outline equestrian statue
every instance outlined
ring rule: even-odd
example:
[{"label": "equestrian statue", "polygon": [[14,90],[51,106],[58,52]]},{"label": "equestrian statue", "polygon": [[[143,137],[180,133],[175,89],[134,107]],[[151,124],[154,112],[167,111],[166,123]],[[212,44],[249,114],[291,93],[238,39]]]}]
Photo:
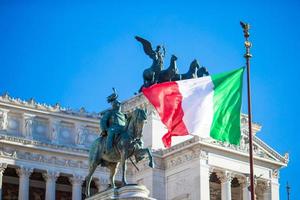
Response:
[{"label": "equestrian statue", "polygon": [[117,99],[118,95],[115,89],[113,89],[113,93],[107,97],[107,102],[112,104],[112,108],[106,111],[100,121],[100,127],[102,131],[100,137],[95,140],[92,144],[89,153],[89,172],[86,178],[86,197],[90,197],[90,185],[93,173],[99,165],[108,168],[110,171],[110,183],[108,188],[116,188],[115,177],[119,163],[121,164],[122,170],[122,186],[128,185],[126,178],[126,167],[127,169],[126,160],[128,159],[136,166],[131,157],[135,157],[136,163],[143,159],[147,154],[149,159],[149,166],[154,169],[154,164],[151,152],[149,148],[143,148],[142,133],[143,128],[147,115],[147,111],[137,108],[133,112],[126,115],[121,111],[121,104]]}]

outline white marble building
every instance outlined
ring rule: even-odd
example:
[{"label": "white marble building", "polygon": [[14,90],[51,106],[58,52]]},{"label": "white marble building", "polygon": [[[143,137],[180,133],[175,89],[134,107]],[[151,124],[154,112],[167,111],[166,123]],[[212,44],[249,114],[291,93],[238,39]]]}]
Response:
[{"label": "white marble building", "polygon": [[[84,198],[83,192],[85,183],[84,179],[88,172],[87,154],[89,146],[99,134],[99,122],[100,114],[94,113],[87,113],[83,108],[77,111],[62,108],[58,105],[52,106],[37,103],[32,99],[28,101],[13,98],[5,94],[0,97],[0,191],[2,199],[38,200],[71,199],[75,200]],[[128,171],[129,181],[145,185],[151,191],[151,196],[159,200],[212,200],[223,199],[246,200],[250,197],[248,189],[249,183],[248,176],[249,170],[248,157],[247,121],[245,116],[241,116],[242,124],[243,139],[239,147],[218,142],[211,139],[187,136],[178,138],[174,141],[175,145],[168,149],[164,149],[160,138],[166,131],[152,107],[146,102],[143,96],[139,95],[122,103],[124,112],[130,112],[137,107],[149,109],[148,121],[143,130],[145,145],[152,148],[156,165],[154,169],[148,168],[146,160],[139,163],[140,172],[130,165]],[[255,189],[257,199],[268,200],[279,200],[279,170],[288,164],[288,153],[283,157],[256,136],[254,140],[255,176]],[[95,173],[91,188],[94,193],[105,189],[108,182],[108,172],[104,169],[99,167]],[[253,124],[255,133],[260,131],[260,125]]]}]

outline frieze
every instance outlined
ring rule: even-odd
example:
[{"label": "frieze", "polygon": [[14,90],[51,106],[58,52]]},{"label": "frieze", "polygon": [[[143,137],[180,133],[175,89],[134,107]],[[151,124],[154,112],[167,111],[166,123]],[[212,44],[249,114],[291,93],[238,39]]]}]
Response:
[{"label": "frieze", "polygon": [[0,156],[10,158],[15,160],[19,159],[20,160],[24,160],[37,162],[59,166],[75,168],[80,168],[87,169],[88,165],[87,161],[81,161],[70,159],[66,159],[63,157],[45,155],[37,153],[27,152],[15,150],[11,148],[0,148]]},{"label": "frieze", "polygon": [[207,152],[204,151],[197,148],[189,151],[184,152],[186,153],[182,153],[179,155],[175,155],[177,154],[168,157],[165,162],[166,162],[165,168],[167,169],[172,168],[187,162],[198,158],[199,159],[203,159],[207,160],[208,157]]},{"label": "frieze", "polygon": [[17,137],[5,135],[0,134],[0,140],[2,140],[19,143],[19,144],[24,145],[32,145],[36,146],[45,147],[53,149],[59,149],[59,150],[72,152],[81,153],[87,154],[88,153],[88,149],[86,148],[80,147],[82,148],[77,148],[73,146],[66,146],[54,144],[46,143],[39,141],[26,139],[24,138]]}]

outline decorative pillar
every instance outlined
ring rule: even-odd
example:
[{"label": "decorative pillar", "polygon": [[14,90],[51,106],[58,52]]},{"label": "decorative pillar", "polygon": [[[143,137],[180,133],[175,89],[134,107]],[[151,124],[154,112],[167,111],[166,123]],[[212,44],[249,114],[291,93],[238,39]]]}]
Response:
[{"label": "decorative pillar", "polygon": [[200,172],[200,198],[198,199],[202,199],[209,200],[210,198],[210,190],[209,185],[210,171],[208,163],[208,156],[206,151],[200,150],[200,164],[199,168]]},{"label": "decorative pillar", "polygon": [[17,169],[17,173],[19,176],[19,195],[18,199],[21,200],[28,200],[29,198],[29,178],[33,170],[32,168],[20,167],[21,168]]},{"label": "decorative pillar", "polygon": [[82,198],[82,185],[84,178],[83,176],[77,175],[72,176],[74,177],[70,177],[70,181],[72,184],[72,200],[81,200]]},{"label": "decorative pillar", "polygon": [[48,137],[52,143],[57,144],[59,143],[58,140],[59,129],[61,121],[55,118],[50,118],[49,121],[49,133]]},{"label": "decorative pillar", "polygon": [[224,200],[231,200],[231,184],[232,178],[231,173],[227,172],[229,171],[224,171],[226,172],[217,173],[217,175],[219,178],[221,182],[221,199]]},{"label": "decorative pillar", "polygon": [[271,191],[271,199],[274,200],[279,200],[279,181],[278,183],[279,175],[279,171],[280,170],[276,169],[274,171],[273,169],[271,181],[270,183]]},{"label": "decorative pillar", "polygon": [[23,127],[22,134],[25,138],[30,139],[32,139],[33,122],[35,115],[30,114],[26,113],[24,113],[23,116]]},{"label": "decorative pillar", "polygon": [[8,124],[8,114],[9,110],[1,108],[0,111],[0,130],[7,130]]},{"label": "decorative pillar", "polygon": [[249,200],[251,199],[250,188],[250,181],[249,177],[241,177],[239,178],[238,179],[238,180],[242,188],[242,194],[243,200]]},{"label": "decorative pillar", "polygon": [[56,182],[58,175],[59,177],[59,172],[49,171],[46,172],[48,173],[44,173],[43,176],[46,181],[46,192],[45,199],[48,200],[55,200],[56,196]]},{"label": "decorative pillar", "polygon": [[5,163],[0,163],[0,200],[2,200],[2,182],[3,174],[6,168],[7,168],[7,164]]}]

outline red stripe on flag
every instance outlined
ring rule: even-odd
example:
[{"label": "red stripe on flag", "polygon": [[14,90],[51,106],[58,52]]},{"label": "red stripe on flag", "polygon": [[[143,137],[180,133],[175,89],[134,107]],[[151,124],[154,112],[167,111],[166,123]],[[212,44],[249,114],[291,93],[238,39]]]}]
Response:
[{"label": "red stripe on flag", "polygon": [[171,146],[171,136],[180,136],[187,135],[188,131],[183,121],[184,112],[182,108],[182,96],[179,90],[179,88],[176,82],[164,82],[166,83],[152,85],[151,87],[142,89],[143,93],[150,102],[156,109],[160,117],[162,122],[167,126],[168,132],[163,136],[162,140],[166,148]]}]

